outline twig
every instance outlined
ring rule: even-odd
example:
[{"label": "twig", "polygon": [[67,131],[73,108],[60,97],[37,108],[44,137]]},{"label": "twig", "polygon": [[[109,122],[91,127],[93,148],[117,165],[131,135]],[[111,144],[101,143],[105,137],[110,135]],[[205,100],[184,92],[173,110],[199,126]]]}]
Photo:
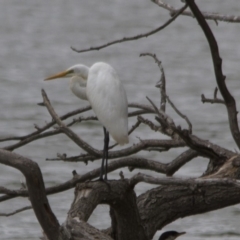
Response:
[{"label": "twig", "polygon": [[184,119],[185,119],[189,127],[189,133],[192,133],[192,125],[187,116],[181,113],[176,107],[167,95],[166,94],[166,98],[168,102],[171,106],[176,112],[176,113]]},{"label": "twig", "polygon": [[[223,15],[218,13],[214,13],[202,12],[203,15],[205,19],[217,21],[222,21],[236,23],[240,22],[240,16],[227,15]],[[173,14],[178,10],[172,6],[163,2],[164,1],[158,0],[150,0],[159,6],[165,9],[169,10],[171,16]],[[182,15],[194,17],[194,15],[189,11],[185,11],[180,14]]]},{"label": "twig", "polygon": [[161,110],[156,107],[156,106],[150,98],[146,97],[147,99],[152,105],[154,109],[156,114],[158,115],[162,125],[163,125],[163,127],[175,128],[175,124],[172,118],[169,117],[166,113],[161,111]]},{"label": "twig", "polygon": [[[51,122],[42,127],[38,127],[37,130],[29,134],[22,136],[16,137],[9,137],[0,139],[0,142],[15,140],[20,140],[20,141],[14,144],[3,147],[3,148],[7,150],[12,151],[29,143],[36,140],[50,136],[56,135],[62,133],[62,130],[58,128],[54,130],[43,133],[41,133],[45,131],[56,124],[56,121],[53,119]],[[130,102],[129,107],[139,108],[140,110],[133,111],[128,114],[129,117],[137,116],[141,114],[153,113],[154,112],[151,107],[145,105],[137,104],[133,103],[132,105]],[[64,120],[77,114],[85,112],[90,110],[91,109],[90,105],[85,107],[72,111],[60,117],[61,120]],[[97,116],[91,116],[87,117],[84,118],[82,117],[81,116],[79,121],[96,120],[97,120]],[[78,119],[73,119],[70,123],[66,124],[67,128],[78,122]]]},{"label": "twig", "polygon": [[160,70],[161,74],[160,80],[158,82],[155,87],[159,88],[160,90],[161,101],[160,102],[160,107],[161,111],[165,112],[166,108],[166,83],[164,70],[162,66],[161,61],[157,58],[155,54],[147,53],[141,53],[140,56],[151,56],[155,61],[157,63]]},{"label": "twig", "polygon": [[203,95],[202,93],[201,98],[202,103],[209,103],[214,104],[215,103],[220,104],[224,104],[225,106],[225,102],[223,100],[216,98],[217,99],[213,98],[215,99],[206,98],[204,94]]},{"label": "twig", "polygon": [[218,98],[217,97],[218,88],[216,87],[214,91],[214,98]]},{"label": "twig", "polygon": [[40,134],[33,135],[30,137],[28,137],[23,140],[22,140],[15,144],[4,147],[2,148],[10,151],[14,151],[13,150],[23,146],[33,141],[50,136],[56,135],[61,133],[63,132],[59,129],[55,129],[57,130],[48,131]]},{"label": "twig", "polygon": [[152,106],[136,103],[131,103],[127,106],[130,108],[136,108],[144,110],[149,111],[149,113],[155,113],[154,108]]},{"label": "twig", "polygon": [[138,128],[141,123],[138,119],[137,121],[131,128],[128,133],[129,136],[134,130]]},{"label": "twig", "polygon": [[220,100],[217,96],[218,88],[216,87],[214,91],[213,98],[214,99],[209,99],[204,97],[206,96],[203,94],[201,95],[201,99],[203,103],[209,103],[213,104],[214,103],[225,104],[225,103],[221,98]]},{"label": "twig", "polygon": [[[48,123],[44,126],[42,127],[38,127],[37,130],[29,134],[23,136],[17,137],[9,137],[0,139],[0,142],[6,141],[17,140],[25,140],[23,139],[29,138],[46,130],[51,127],[55,124],[56,124],[55,120],[52,121]],[[91,108],[90,106],[86,106],[86,107],[81,108],[70,112],[60,117],[61,120],[64,120],[72,116],[85,112],[90,110]]]},{"label": "twig", "polygon": [[[173,139],[168,140],[168,139],[163,140],[155,139],[152,139],[148,140],[142,140],[139,142],[131,146],[124,149],[113,151],[109,151],[108,160],[116,158],[125,157],[136,153],[148,148],[155,147],[163,148],[168,149],[182,147],[186,147],[185,142],[181,139],[177,139],[171,140]],[[82,161],[85,162],[89,160],[92,161],[96,160],[100,158],[100,156],[94,156],[90,155],[83,155],[72,157],[67,158],[63,157],[63,159],[47,159],[50,160],[62,160],[68,162],[78,162]]]},{"label": "twig", "polygon": [[[176,107],[167,95],[166,92],[166,82],[165,77],[164,70],[161,64],[161,61],[159,61],[155,54],[147,53],[144,53],[140,54],[140,57],[143,56],[151,56],[155,61],[158,65],[160,69],[161,73],[161,78],[159,82],[158,82],[156,86],[160,88],[161,99],[160,110],[164,112],[165,112],[166,99],[167,99],[169,103],[172,107],[181,117],[185,119],[189,126],[189,131],[191,134],[192,130],[192,125],[187,116],[182,114]],[[155,106],[155,109],[156,113],[160,114],[158,108],[157,111]],[[152,103],[150,99],[148,99],[151,103],[154,107],[153,101]]]},{"label": "twig", "polygon": [[9,213],[0,213],[0,216],[5,216],[6,217],[11,216],[23,211],[27,210],[32,209],[32,206],[28,206],[24,207]]},{"label": "twig", "polygon": [[66,158],[66,154],[62,154],[58,153],[57,156],[57,158],[47,158],[46,161],[57,161],[74,162],[84,162],[86,165],[88,162],[89,161],[93,161],[99,159],[98,157],[93,156],[89,154],[82,154],[77,156],[67,157]]},{"label": "twig", "polygon": [[213,144],[207,141],[205,141],[191,134],[190,134],[188,130],[182,130],[180,126],[179,127],[175,127],[175,125],[169,125],[169,124],[166,119],[161,114],[154,103],[147,97],[147,98],[154,108],[159,117],[159,119],[163,125],[165,128],[165,126],[171,128],[173,132],[180,136],[181,139],[192,149],[196,151],[202,156],[211,158],[217,160],[222,160],[227,158],[227,156],[226,156],[230,151],[226,149],[225,150],[225,154],[222,153],[224,152],[219,151],[218,147],[217,147]]},{"label": "twig", "polygon": [[0,189],[0,194],[1,194],[14,195],[12,196],[18,195],[19,190],[11,190],[1,186]]},{"label": "twig", "polygon": [[79,123],[84,121],[93,120],[98,120],[96,116],[90,116],[86,117],[80,117],[76,119],[74,119],[69,123],[65,126],[69,127],[72,126],[76,123]]},{"label": "twig", "polygon": [[81,148],[83,149],[90,154],[98,157],[102,155],[103,154],[99,151],[95,149],[88,144],[77,136],[76,134],[63,123],[55,112],[44,90],[42,88],[42,94],[45,106],[46,106],[50,114],[55,120],[60,127],[61,131],[63,132],[74,142]]},{"label": "twig", "polygon": [[138,116],[139,123],[140,122],[141,122],[145,124],[150,127],[150,129],[156,132],[158,132],[156,131],[162,132],[162,127],[158,126],[156,126],[153,122],[148,119],[143,118],[142,116]]},{"label": "twig", "polygon": [[155,29],[149,32],[130,37],[124,37],[124,38],[113,41],[99,46],[92,47],[85,49],[79,50],[73,47],[71,47],[72,50],[79,53],[91,51],[95,50],[99,50],[107,47],[111,45],[123,42],[137,40],[152,35],[168,26],[171,23],[187,8],[187,5],[185,5],[185,6],[178,10],[166,23]]}]

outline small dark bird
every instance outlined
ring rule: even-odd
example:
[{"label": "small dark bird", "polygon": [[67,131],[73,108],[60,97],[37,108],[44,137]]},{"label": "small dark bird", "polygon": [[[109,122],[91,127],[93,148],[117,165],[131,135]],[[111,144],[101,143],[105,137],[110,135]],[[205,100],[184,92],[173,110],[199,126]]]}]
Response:
[{"label": "small dark bird", "polygon": [[181,235],[185,234],[187,232],[180,232],[180,233],[176,231],[167,231],[162,234],[161,235],[159,238],[159,240],[173,240],[180,236]]}]

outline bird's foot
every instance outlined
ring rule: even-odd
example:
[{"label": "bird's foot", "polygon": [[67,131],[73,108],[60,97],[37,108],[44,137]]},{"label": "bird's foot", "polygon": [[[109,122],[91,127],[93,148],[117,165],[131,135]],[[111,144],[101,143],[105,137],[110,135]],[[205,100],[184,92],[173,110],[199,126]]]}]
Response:
[{"label": "bird's foot", "polygon": [[96,181],[100,181],[106,184],[110,191],[110,188],[111,190],[110,183],[108,181],[108,180],[105,175],[104,179],[101,175],[100,178]]}]

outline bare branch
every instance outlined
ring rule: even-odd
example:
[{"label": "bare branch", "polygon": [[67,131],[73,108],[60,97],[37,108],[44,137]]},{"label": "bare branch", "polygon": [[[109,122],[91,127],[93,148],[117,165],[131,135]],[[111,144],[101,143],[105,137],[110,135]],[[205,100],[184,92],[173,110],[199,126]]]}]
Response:
[{"label": "bare branch", "polygon": [[205,141],[193,135],[187,130],[182,130],[181,127],[175,127],[175,125],[168,122],[167,120],[152,101],[147,97],[147,98],[152,105],[159,117],[161,124],[165,127],[170,127],[176,134],[180,136],[183,141],[192,149],[196,151],[202,156],[211,158],[216,160],[223,159],[227,160],[227,155],[231,157],[234,153],[226,149],[221,148],[221,150],[220,151],[218,146],[213,144],[208,141]]},{"label": "bare branch", "polygon": [[33,208],[31,207],[33,206],[27,206],[25,207],[24,207],[9,213],[0,213],[0,216],[5,216],[6,217],[14,215],[20,212],[25,211]]},{"label": "bare branch", "polygon": [[213,103],[224,104],[225,106],[225,102],[223,100],[216,98],[217,99],[212,99],[206,98],[204,94],[203,95],[202,93],[201,98],[202,103],[208,103],[215,104]]},{"label": "bare branch", "polygon": [[[6,141],[19,140],[23,140],[27,138],[29,138],[46,130],[53,126],[56,122],[57,121],[53,120],[52,121],[46,124],[45,126],[41,127],[37,127],[37,131],[35,131],[27,135],[22,136],[18,137],[9,137],[0,139],[0,142]],[[90,106],[86,106],[86,107],[81,108],[70,112],[60,117],[61,120],[64,120],[72,116],[85,112],[90,110],[91,108]],[[36,124],[35,125],[36,127]]]},{"label": "bare branch", "polygon": [[[147,53],[143,53],[139,55],[141,56],[139,57],[144,56],[151,56],[155,61],[158,65],[160,69],[161,73],[161,78],[159,82],[157,83],[156,87],[159,87],[160,89],[161,99],[160,110],[164,112],[165,112],[166,99],[167,99],[169,103],[172,107],[177,113],[180,116],[185,119],[188,125],[189,125],[189,130],[191,134],[192,130],[192,125],[187,116],[182,114],[176,107],[167,95],[166,92],[166,82],[165,77],[164,70],[161,64],[161,61],[159,61],[155,54]],[[155,111],[158,112],[158,111],[159,110]]]},{"label": "bare branch", "polygon": [[209,99],[204,97],[206,96],[203,94],[201,95],[201,99],[203,103],[209,103],[213,104],[214,103],[225,104],[225,103],[221,98],[220,100],[217,96],[218,88],[216,87],[214,91],[213,98],[214,99]]},{"label": "bare branch", "polygon": [[[40,168],[37,164],[31,160],[5,150],[0,150],[0,163],[13,167],[17,169],[23,173],[26,179],[29,197],[33,208],[37,218],[40,224],[44,230],[49,239],[49,240],[53,240],[57,239],[61,235],[60,230],[60,226],[57,219],[52,211],[47,199],[43,180]],[[31,171],[28,170],[31,169]]]},{"label": "bare branch", "polygon": [[3,149],[11,151],[13,151],[13,150],[23,146],[33,141],[50,136],[53,136],[61,133],[63,132],[59,129],[55,129],[57,130],[48,131],[40,134],[33,135],[29,137],[27,137],[23,140],[22,140],[15,144],[4,147]]},{"label": "bare branch", "polygon": [[187,123],[189,127],[189,132],[192,133],[192,125],[187,116],[181,113],[176,107],[170,99],[169,96],[166,95],[166,98],[168,102],[171,106],[176,112],[179,116],[186,120]]},{"label": "bare branch", "polygon": [[154,132],[160,131],[158,132],[162,132],[162,130],[161,126],[156,126],[153,122],[148,119],[143,118],[142,116],[138,116],[139,123],[140,122],[141,122],[149,126],[151,130],[156,131]]},{"label": "bare branch", "polygon": [[[202,12],[203,15],[205,19],[217,21],[222,21],[236,23],[240,22],[240,16],[228,15],[224,15],[217,13]],[[174,15],[177,10],[172,6],[163,2],[162,0],[150,0],[159,6],[163,8],[168,10],[170,13],[170,15]],[[194,15],[189,11],[185,11],[180,14],[182,15],[194,17]]]},{"label": "bare branch", "polygon": [[166,23],[159,27],[149,32],[130,37],[125,37],[121,39],[116,40],[102,45],[94,47],[92,47],[85,49],[79,50],[73,47],[71,47],[72,50],[79,53],[91,51],[95,50],[99,50],[107,47],[111,45],[123,42],[136,40],[147,37],[154,34],[159,31],[165,28],[166,27],[176,19],[187,7],[187,5],[186,5],[177,11],[176,12],[173,17],[166,22]]},{"label": "bare branch", "polygon": [[[158,172],[165,173],[166,173],[167,165],[168,164],[162,164],[158,162],[140,158],[124,158],[126,159],[121,159],[113,162],[109,164],[109,171],[113,171],[121,167],[128,166],[132,166],[131,171],[133,168],[137,168],[150,169]],[[76,182],[84,182],[88,179],[89,180],[99,176],[100,169],[96,169],[96,170],[90,172],[84,175],[80,176],[76,174],[74,175],[73,179],[63,184],[50,188],[46,189],[47,194],[52,194],[55,192],[61,192],[58,190],[64,191],[63,189],[67,190],[66,187],[75,186]],[[173,180],[171,177],[171,182],[169,182],[167,178],[165,182],[161,182],[160,184],[164,184],[168,186],[172,184],[172,185],[176,185],[180,187],[179,182],[179,180],[174,178]],[[193,186],[199,186],[198,181],[196,184],[193,179],[193,184],[189,185],[189,182],[183,180],[181,183],[183,182],[184,186],[191,186],[191,188],[187,187],[190,191],[194,191],[195,187]],[[151,179],[147,178],[148,183],[149,182],[157,182],[153,179]],[[228,186],[228,182],[224,182],[228,189],[231,185],[231,181]],[[219,185],[223,188],[223,185],[221,181],[219,181]],[[218,182],[214,182],[215,180],[212,181],[214,187],[214,184],[218,184]],[[192,198],[192,194],[191,192],[191,196]]]},{"label": "bare branch", "polygon": [[155,61],[157,63],[160,70],[161,74],[160,80],[158,82],[155,87],[159,88],[160,90],[161,101],[160,104],[160,110],[164,112],[165,112],[166,108],[166,83],[164,70],[162,66],[161,62],[156,56],[156,54],[148,53],[141,53],[140,56],[151,56]]},{"label": "bare branch", "polygon": [[[53,130],[45,132],[46,130],[56,124],[56,120],[55,122],[54,118],[51,122],[42,127],[36,127],[37,131],[35,131],[29,134],[22,136],[17,136],[4,138],[0,139],[0,142],[16,140],[20,140],[20,141],[14,144],[7,146],[6,146],[2,148],[7,150],[12,151],[29,143],[36,140],[50,136],[56,135],[62,133],[62,130],[58,128],[58,129]],[[128,114],[129,117],[137,116],[141,114],[153,113],[154,112],[151,107],[147,107],[146,105],[137,104],[133,103],[132,105],[130,102],[129,107],[139,108],[140,110],[133,111]],[[72,111],[60,117],[61,120],[64,120],[77,114],[79,114],[90,110],[91,109],[90,105],[85,107]],[[73,125],[78,122],[86,121],[91,120],[97,120],[97,116],[90,116],[88,117],[79,117],[78,119],[74,119],[65,126],[69,127]]]},{"label": "bare branch", "polygon": [[190,149],[187,150],[181,154],[171,162],[167,165],[166,172],[166,174],[167,176],[171,176],[177,171],[185,164],[195,158],[199,155],[197,151]]},{"label": "bare branch", "polygon": [[[169,139],[163,140],[155,139],[152,139],[148,140],[140,140],[140,142],[133,145],[124,149],[119,150],[115,151],[109,151],[108,160],[116,158],[125,157],[134,154],[143,150],[146,149],[153,147],[158,147],[164,149],[168,149],[182,147],[186,146],[184,141],[180,139],[175,139],[167,140]],[[100,152],[100,156],[85,155],[81,155],[67,158],[64,156],[60,159],[47,159],[50,160],[62,160],[68,162],[78,162],[82,161],[86,163],[86,161],[92,161],[96,160],[100,158],[102,154],[102,152]]]},{"label": "bare branch", "polygon": [[172,118],[170,117],[164,112],[157,108],[155,104],[152,101],[152,100],[147,97],[146,97],[153,107],[155,111],[155,112],[158,116],[154,118],[161,124],[162,128],[162,133],[163,133],[171,137],[172,139],[179,140],[179,137],[175,130],[176,128],[175,124]]},{"label": "bare branch", "polygon": [[236,103],[234,98],[229,91],[226,85],[225,81],[225,77],[222,72],[222,59],[221,59],[219,54],[218,45],[214,36],[209,26],[204,18],[204,17],[193,0],[186,0],[191,10],[195,16],[205,35],[209,44],[212,56],[212,59],[214,67],[215,75],[218,86],[219,89],[224,100],[226,104],[229,120],[230,129],[233,137],[239,149],[240,147],[240,135],[238,123],[237,114]]},{"label": "bare branch", "polygon": [[[3,148],[10,151],[12,151],[15,149],[25,145],[35,140],[49,136],[50,136],[61,133],[60,132],[59,130],[51,131],[50,131],[46,133],[41,133],[43,132],[51,127],[55,124],[56,124],[55,120],[52,120],[52,121],[48,123],[44,126],[40,128],[38,126],[37,130],[29,134],[19,137],[10,137],[1,139],[0,142],[12,140],[20,140],[19,142],[5,147]],[[61,120],[64,120],[68,118],[77,114],[82,113],[91,109],[90,105],[85,107],[72,111],[60,117]]]},{"label": "bare branch", "polygon": [[[137,168],[150,170],[161,173],[166,173],[166,169],[168,164],[163,164],[158,161],[151,160],[143,158],[135,157],[125,157],[127,158],[122,158],[109,163],[108,168],[108,173],[124,167],[129,167],[129,170],[132,171]],[[47,195],[62,192],[70,189],[74,187],[77,183],[81,183],[83,182],[92,180],[98,177],[99,177],[100,172],[101,168],[97,168],[97,169],[91,171],[85,174],[80,176],[75,171],[75,173],[72,179],[56,186],[51,186],[53,187],[46,188],[46,193]],[[28,191],[24,189],[20,189],[22,190],[11,190],[11,195],[5,195],[0,197],[0,202],[19,196],[26,197],[28,196]]]},{"label": "bare branch", "polygon": [[216,186],[214,187],[221,186],[236,186],[240,189],[240,184],[238,181],[225,178],[225,179],[214,178],[208,179],[196,178],[198,179],[186,179],[167,177],[169,178],[156,178],[142,173],[138,173],[129,180],[130,181],[130,185],[134,186],[139,183],[143,182],[151,184],[161,185],[172,186],[172,185],[179,186],[185,186],[190,187],[191,185],[195,185],[202,186],[200,185]]},{"label": "bare branch", "polygon": [[0,189],[0,194],[4,194],[11,195],[15,196],[19,194],[19,190],[11,190],[1,186]]},{"label": "bare branch", "polygon": [[157,108],[155,104],[154,104],[150,98],[146,97],[147,99],[152,105],[154,109],[156,114],[158,115],[161,120],[161,124],[163,124],[163,127],[171,127],[169,128],[175,127],[175,124],[172,118],[171,118],[164,112]]},{"label": "bare branch", "polygon": [[70,129],[64,124],[55,112],[51,105],[51,104],[44,90],[42,90],[42,94],[45,106],[46,106],[48,110],[51,115],[55,120],[60,127],[61,131],[64,133],[80,147],[90,154],[96,156],[101,156],[101,155],[100,151],[97,150],[91,147],[91,146],[81,139]]},{"label": "bare branch", "polygon": [[[98,118],[96,116],[80,117],[82,116],[78,117],[80,118],[74,119],[69,123],[65,125],[68,127],[72,126],[76,123],[80,123],[80,122],[92,120],[93,121],[98,121]],[[133,111],[128,113],[128,117],[134,117],[139,115],[144,114],[152,113],[152,111],[148,110],[149,111],[145,110],[135,110],[137,111]]]}]

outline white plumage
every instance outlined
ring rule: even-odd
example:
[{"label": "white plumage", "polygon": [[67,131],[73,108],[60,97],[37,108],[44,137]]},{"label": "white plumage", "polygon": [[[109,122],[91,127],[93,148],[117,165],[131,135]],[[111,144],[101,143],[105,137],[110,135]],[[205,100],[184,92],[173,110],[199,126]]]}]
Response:
[{"label": "white plumage", "polygon": [[121,145],[128,143],[128,112],[127,107],[128,105],[125,90],[116,72],[109,64],[103,62],[99,62],[94,64],[89,68],[86,66],[79,64],[71,67],[65,71],[52,76],[44,80],[49,80],[66,77],[71,77],[70,84],[70,88],[73,93],[79,98],[84,100],[88,100],[93,110],[101,123],[107,130],[115,141]]},{"label": "white plumage", "polygon": [[115,141],[121,145],[128,143],[128,116],[127,106],[128,106],[126,94],[124,88],[117,75],[114,69],[109,65],[105,63],[99,62],[101,63],[96,63],[89,69],[89,73],[87,83],[86,91],[88,100],[99,120],[102,124],[107,130]]},{"label": "white plumage", "polygon": [[[101,123],[110,134],[115,141],[121,145],[128,143],[128,104],[125,90],[116,72],[108,63],[99,62],[94,64],[89,68],[86,66],[79,64],[71,67],[65,71],[57,74],[44,80],[49,80],[66,77],[71,77],[70,84],[70,88],[75,95],[81,99],[88,100],[93,110]],[[107,164],[108,142],[108,133],[107,134],[104,129],[105,136],[103,160],[100,177],[102,180],[103,172],[104,159],[106,159],[106,164],[105,179],[107,179]]]}]

